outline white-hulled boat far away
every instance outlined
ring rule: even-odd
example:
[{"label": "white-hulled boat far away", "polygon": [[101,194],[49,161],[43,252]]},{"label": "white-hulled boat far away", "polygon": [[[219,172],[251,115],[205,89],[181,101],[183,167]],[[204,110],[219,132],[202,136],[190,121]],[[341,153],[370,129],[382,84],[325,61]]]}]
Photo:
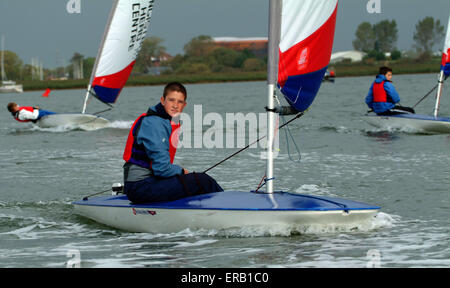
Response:
[{"label": "white-hulled boat far away", "polygon": [[447,31],[442,58],[441,67],[438,79],[436,99],[433,115],[429,115],[408,113],[398,113],[400,114],[386,116],[378,115],[373,112],[368,113],[362,118],[367,122],[373,126],[385,129],[399,129],[405,131],[409,131],[431,133],[450,133],[450,117],[442,117],[438,116],[440,102],[443,92],[444,82],[450,74],[450,16],[447,27]]}]

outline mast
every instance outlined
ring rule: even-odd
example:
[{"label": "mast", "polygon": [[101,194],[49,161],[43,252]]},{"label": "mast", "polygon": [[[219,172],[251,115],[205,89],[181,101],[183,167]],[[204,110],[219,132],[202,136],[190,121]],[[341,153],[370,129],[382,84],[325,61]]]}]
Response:
[{"label": "mast", "polygon": [[110,26],[116,10],[118,3],[121,0],[115,0],[108,19],[107,24],[104,31],[102,39],[96,58],[94,65],[88,85],[84,103],[83,106],[82,111],[83,115],[86,111],[87,103],[91,89],[92,82],[96,73],[96,72],[101,54],[103,50],[104,44],[109,31]]},{"label": "mast", "polygon": [[438,86],[436,100],[434,111],[434,117],[437,117],[438,115],[439,107],[440,103],[440,99],[442,94],[444,79],[444,72],[445,71],[441,70],[439,76],[438,82]]},{"label": "mast", "polygon": [[444,44],[443,56],[441,70],[439,75],[438,86],[436,97],[436,101],[434,111],[434,117],[437,117],[439,109],[441,94],[442,96],[443,84],[445,79],[444,66],[446,65],[446,61],[449,56],[450,49],[450,15],[449,17],[449,21],[447,27],[447,33]]},{"label": "mast", "polygon": [[282,0],[270,0],[269,7],[269,29],[268,40],[269,38],[268,47],[268,91],[267,132],[267,160],[266,177],[267,193],[273,193],[273,180],[274,176],[273,169],[274,127],[275,112],[273,111],[274,107],[274,94],[276,87],[278,72],[278,61],[279,47],[281,28],[281,20]]},{"label": "mast", "polygon": [[6,79],[4,68],[4,35],[2,35],[1,38],[1,81],[5,81]]}]

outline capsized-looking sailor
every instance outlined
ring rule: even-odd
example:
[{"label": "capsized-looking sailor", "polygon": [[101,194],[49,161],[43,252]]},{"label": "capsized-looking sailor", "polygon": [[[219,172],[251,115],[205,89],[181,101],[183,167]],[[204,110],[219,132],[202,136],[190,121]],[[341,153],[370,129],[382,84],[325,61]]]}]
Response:
[{"label": "capsized-looking sailor", "polygon": [[22,122],[32,122],[34,123],[41,118],[48,115],[55,114],[57,113],[50,111],[41,109],[37,106],[34,107],[30,106],[20,106],[16,103],[14,102],[10,102],[7,106],[8,111],[11,112],[12,115],[17,121]]}]

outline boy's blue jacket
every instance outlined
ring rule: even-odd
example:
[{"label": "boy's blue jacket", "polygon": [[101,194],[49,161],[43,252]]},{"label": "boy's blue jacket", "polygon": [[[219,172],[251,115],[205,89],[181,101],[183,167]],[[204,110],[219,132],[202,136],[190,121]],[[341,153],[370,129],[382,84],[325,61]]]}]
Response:
[{"label": "boy's blue jacket", "polygon": [[156,112],[157,112],[160,117],[144,117],[136,140],[138,144],[143,144],[145,148],[147,155],[152,162],[152,169],[155,176],[166,178],[174,176],[179,174],[183,174],[182,167],[177,165],[171,164],[169,151],[170,143],[170,138],[172,130],[171,123],[171,117],[165,111],[163,106],[160,103],[155,106],[149,108]]},{"label": "boy's blue jacket", "polygon": [[381,113],[393,108],[394,108],[396,103],[400,102],[400,97],[392,83],[388,81],[384,75],[380,74],[376,76],[374,83],[381,83],[385,80],[383,87],[387,94],[389,102],[373,102],[373,82],[370,88],[368,94],[365,99],[365,103],[367,104],[369,108],[373,109],[376,114]]}]

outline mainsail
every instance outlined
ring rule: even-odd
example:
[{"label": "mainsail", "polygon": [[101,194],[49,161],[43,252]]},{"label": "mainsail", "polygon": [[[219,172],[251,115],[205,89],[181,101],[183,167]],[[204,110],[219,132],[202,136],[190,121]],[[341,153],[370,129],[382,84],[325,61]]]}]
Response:
[{"label": "mainsail", "polygon": [[[132,70],[146,34],[152,14],[154,0],[116,0],[112,8],[109,18],[97,56],[87,93],[92,93],[101,101],[108,104],[115,103]],[[83,109],[85,113],[87,97]]]},{"label": "mainsail", "polygon": [[437,117],[439,112],[440,100],[442,95],[443,89],[443,85],[445,80],[450,74],[450,16],[449,18],[449,22],[447,26],[447,33],[444,45],[443,53],[442,57],[441,68],[438,83],[438,88],[437,90],[435,106],[433,114],[434,114],[434,117]]},{"label": "mainsail", "polygon": [[302,1],[294,0],[283,0],[281,11],[281,31],[279,47],[278,76],[278,86],[291,106],[300,112],[306,110],[312,103],[319,89],[330,60],[333,44],[337,12],[338,0],[306,0]]},{"label": "mainsail", "polygon": [[447,76],[450,76],[450,18],[449,16],[449,21],[447,27],[447,32],[445,41],[444,46],[443,55],[442,57],[441,70],[445,72],[443,73]]},{"label": "mainsail", "polygon": [[267,160],[266,175],[267,193],[273,193],[273,186],[274,172],[273,168],[274,130],[274,90],[276,83],[293,109],[299,112],[305,111],[312,103],[320,87],[331,57],[337,12],[338,0],[269,0],[269,33],[268,56],[268,102],[267,109],[268,113],[267,124],[268,133],[267,138]]}]

